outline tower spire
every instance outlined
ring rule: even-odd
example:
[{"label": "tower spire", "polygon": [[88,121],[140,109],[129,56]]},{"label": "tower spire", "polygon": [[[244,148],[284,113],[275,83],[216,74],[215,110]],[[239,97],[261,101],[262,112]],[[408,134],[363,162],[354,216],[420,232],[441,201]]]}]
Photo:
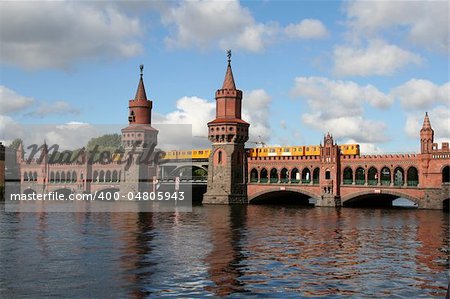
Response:
[{"label": "tower spire", "polygon": [[423,127],[422,125],[422,130],[432,130],[431,124],[428,116],[428,115],[427,111],[424,118]]},{"label": "tower spire", "polygon": [[222,88],[224,90],[236,90],[236,88],[232,71],[231,64],[231,50],[227,50],[227,52],[228,64],[226,73]]},{"label": "tower spire", "polygon": [[143,72],[144,66],[142,63],[140,66],[140,78],[138,86],[135,97],[135,100],[147,100],[146,93],[143,80]]}]

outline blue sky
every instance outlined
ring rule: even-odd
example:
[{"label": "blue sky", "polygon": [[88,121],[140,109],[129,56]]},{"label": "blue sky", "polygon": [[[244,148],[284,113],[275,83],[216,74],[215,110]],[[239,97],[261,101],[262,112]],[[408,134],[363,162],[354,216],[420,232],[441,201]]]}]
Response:
[{"label": "blue sky", "polygon": [[[139,76],[139,64],[145,64],[144,77],[148,96],[153,100],[153,121],[159,123],[191,123],[194,136],[206,136],[206,123],[214,117],[214,91],[221,87],[226,67],[226,49],[233,49],[232,65],[237,86],[244,91],[244,119],[251,123],[251,140],[262,140],[271,145],[318,144],[329,130],[339,143],[359,142],[364,152],[417,152],[419,147],[419,132],[425,111],[429,113],[437,142],[450,140],[449,25],[449,1],[384,2],[350,1],[247,1],[93,2],[0,2],[0,64],[0,139],[7,143],[20,132],[35,136],[28,124],[126,124],[128,100],[134,96]],[[204,139],[198,139],[198,146],[208,146]],[[52,141],[55,133],[44,136]]]}]

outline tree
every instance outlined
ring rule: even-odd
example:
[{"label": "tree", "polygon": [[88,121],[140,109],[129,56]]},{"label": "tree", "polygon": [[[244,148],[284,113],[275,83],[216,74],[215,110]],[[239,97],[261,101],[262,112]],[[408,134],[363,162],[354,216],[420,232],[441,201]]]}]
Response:
[{"label": "tree", "polygon": [[18,138],[14,139],[8,147],[11,149],[16,150],[18,150],[19,146],[23,143],[23,140],[21,138]]}]

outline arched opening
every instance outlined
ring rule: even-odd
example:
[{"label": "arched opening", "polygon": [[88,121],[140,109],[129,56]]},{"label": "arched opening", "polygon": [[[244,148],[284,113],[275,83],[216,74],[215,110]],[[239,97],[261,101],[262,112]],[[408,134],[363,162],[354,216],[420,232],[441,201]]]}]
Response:
[{"label": "arched opening", "polygon": [[450,166],[445,166],[442,171],[442,183],[449,183],[450,181]]},{"label": "arched opening", "polygon": [[194,166],[192,168],[192,179],[195,180],[202,181],[207,179],[208,174],[206,170],[200,167]]},{"label": "arched opening", "polygon": [[355,175],[355,184],[358,185],[364,185],[365,183],[365,172],[364,168],[360,167],[359,166],[356,170]]},{"label": "arched opening", "polygon": [[218,152],[218,161],[217,159],[218,163],[218,164],[222,164],[222,152],[220,149]]},{"label": "arched opening", "polygon": [[99,176],[99,182],[104,182],[105,180],[105,172],[102,170],[101,169]]},{"label": "arched opening", "polygon": [[316,167],[313,172],[313,184],[319,184],[320,170],[318,167]]},{"label": "arched opening", "polygon": [[378,183],[378,172],[376,168],[375,167],[371,167],[368,172],[368,185],[377,185]]},{"label": "arched opening", "polygon": [[448,213],[449,211],[450,213],[450,202],[449,204],[450,199],[448,198],[444,200],[443,203],[443,210]]},{"label": "arched opening", "polygon": [[267,183],[268,181],[268,173],[267,169],[263,168],[260,173],[260,183]]},{"label": "arched opening", "polygon": [[93,182],[98,182],[99,178],[99,176],[98,171],[94,171],[93,176],[93,180],[92,178]]},{"label": "arched opening", "polygon": [[288,170],[285,168],[283,168],[280,173],[280,183],[288,183],[289,181]]},{"label": "arched opening", "polygon": [[399,167],[396,167],[394,171],[394,186],[403,186],[404,184],[404,172],[403,168]]},{"label": "arched opening", "polygon": [[383,167],[381,171],[381,178],[380,176],[381,182],[380,180],[381,185],[388,186],[391,184],[391,172],[389,168],[387,167]]},{"label": "arched opening", "polygon": [[65,178],[65,172],[63,171],[62,170],[60,179],[62,183],[64,183],[66,179]]},{"label": "arched opening", "polygon": [[398,195],[382,193],[383,194],[366,193],[368,194],[363,194],[350,199],[343,202],[343,207],[368,208],[390,208],[403,209],[418,208],[417,204],[410,200],[405,198],[403,198]]},{"label": "arched opening", "polygon": [[310,171],[308,168],[304,168],[302,172],[302,183],[305,184],[309,184],[311,180],[311,176]]},{"label": "arched opening", "polygon": [[60,174],[57,170],[55,180],[56,183],[60,183],[61,180],[60,175]]},{"label": "arched opening", "polygon": [[253,168],[250,173],[250,182],[253,183],[257,183],[258,181],[258,171],[254,168]]},{"label": "arched opening", "polygon": [[310,202],[310,196],[300,193],[292,191],[274,191],[272,192],[265,193],[255,198],[250,201],[251,204],[257,204],[280,205],[292,205],[310,207],[314,207]]},{"label": "arched opening", "polygon": [[118,180],[118,173],[115,169],[112,173],[112,180],[113,182],[117,182]]},{"label": "arched opening", "polygon": [[111,182],[111,171],[107,170],[109,171],[106,171],[105,181],[107,182]]},{"label": "arched opening", "polygon": [[330,180],[331,178],[331,174],[330,170],[327,169],[325,172],[325,178],[326,180]]},{"label": "arched opening", "polygon": [[409,168],[407,172],[407,186],[418,186],[419,181],[418,172],[416,168],[412,166],[412,167]]},{"label": "arched opening", "polygon": [[350,167],[346,167],[344,170],[343,175],[343,184],[346,185],[351,185],[353,182],[353,172],[351,168]]},{"label": "arched opening", "polygon": [[290,177],[291,183],[298,183],[300,180],[300,174],[297,168],[295,168],[291,170]]},{"label": "arched opening", "polygon": [[23,181],[28,181],[29,179],[28,172],[24,172],[23,175]]},{"label": "arched opening", "polygon": [[73,171],[72,174],[72,182],[76,182],[77,180],[77,175],[75,171]]},{"label": "arched opening", "polygon": [[50,173],[50,183],[54,183],[55,181],[55,174],[52,170]]},{"label": "arched opening", "polygon": [[272,168],[270,172],[270,183],[278,183],[278,172],[276,168]]},{"label": "arched opening", "polygon": [[71,174],[68,170],[66,174],[66,180],[67,182],[71,182]]},{"label": "arched opening", "polygon": [[33,181],[37,181],[37,176],[38,176],[36,171],[34,172],[33,173]]}]

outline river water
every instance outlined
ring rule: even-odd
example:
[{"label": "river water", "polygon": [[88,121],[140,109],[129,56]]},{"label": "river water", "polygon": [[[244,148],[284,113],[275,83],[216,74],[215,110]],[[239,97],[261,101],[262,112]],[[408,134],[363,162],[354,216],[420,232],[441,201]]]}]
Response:
[{"label": "river water", "polygon": [[441,211],[382,209],[359,209],[309,208],[294,206],[251,205],[247,206],[195,206],[192,213],[6,213],[3,206],[0,218],[0,298],[36,298],[53,296],[79,298],[134,298],[182,296],[186,297],[221,296],[240,298],[244,296],[273,298],[283,296],[289,297],[358,298],[425,298],[445,296],[449,270],[449,215]]}]

